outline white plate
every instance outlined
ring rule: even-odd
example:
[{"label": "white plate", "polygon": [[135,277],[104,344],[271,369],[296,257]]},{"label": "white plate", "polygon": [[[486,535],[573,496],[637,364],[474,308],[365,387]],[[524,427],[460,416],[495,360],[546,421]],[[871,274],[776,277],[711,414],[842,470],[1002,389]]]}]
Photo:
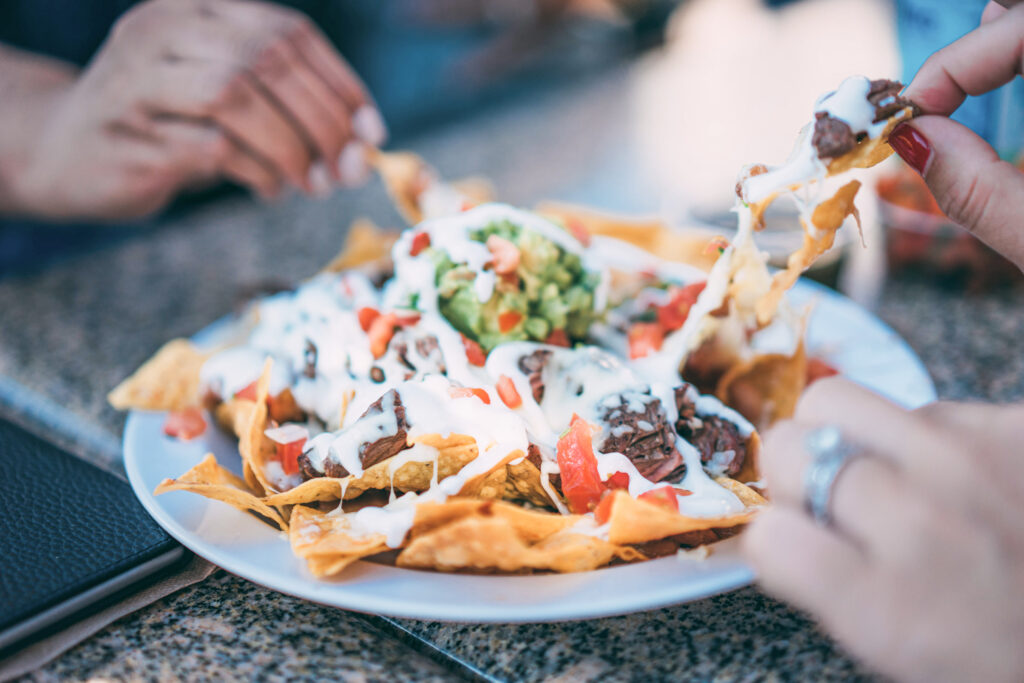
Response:
[{"label": "white plate", "polygon": [[[230,506],[180,491],[154,497],[151,492],[163,478],[179,476],[212,450],[226,467],[240,473],[241,467],[235,441],[213,428],[193,442],[179,442],[162,436],[163,415],[136,411],[129,416],[124,437],[125,466],[134,491],[148,511],[173,536],[197,554],[235,574],[284,593],[343,608],[400,617],[467,622],[534,622],[590,618],[640,611],[693,600],[747,585],[753,580],[752,570],[738,557],[734,540],[715,545],[713,554],[703,562],[670,557],[637,564],[566,575],[492,576],[446,574],[358,562],[335,580],[316,580],[291,552],[286,536]],[[815,284],[801,281],[790,295],[795,304],[817,300],[809,331],[808,347],[834,363],[844,374],[911,408],[935,400],[934,386],[918,358],[898,335],[871,314],[845,298]]]}]

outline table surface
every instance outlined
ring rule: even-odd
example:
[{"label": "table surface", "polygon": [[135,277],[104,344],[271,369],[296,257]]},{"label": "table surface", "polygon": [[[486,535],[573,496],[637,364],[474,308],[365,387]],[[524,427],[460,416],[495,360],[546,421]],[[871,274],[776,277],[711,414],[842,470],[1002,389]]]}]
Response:
[{"label": "table surface", "polygon": [[[33,674],[38,678],[159,678],[208,677],[315,678],[328,676],[353,680],[708,680],[841,679],[869,677],[806,617],[752,588],[668,609],[585,622],[510,626],[486,626],[386,619],[310,604],[218,571],[211,578],[118,621]],[[104,394],[170,337],[191,334],[232,310],[247,291],[269,279],[295,282],[318,270],[340,246],[349,221],[363,214],[387,226],[400,224],[378,183],[362,190],[341,192],[321,202],[295,197],[267,207],[238,196],[163,218],[143,234],[123,236],[104,248],[69,258],[42,271],[0,278],[0,405],[90,459],[118,471],[123,418],[107,406]],[[580,197],[581,188],[602,186],[619,161],[628,115],[624,92],[630,73],[625,69],[481,114],[408,143],[451,178],[480,173],[493,179],[502,199],[525,206],[545,197]],[[1024,357],[1018,352],[1024,321],[1017,291],[971,295],[910,280],[891,280],[884,286],[878,312],[919,352],[944,399],[1014,400],[1024,396]]]}]

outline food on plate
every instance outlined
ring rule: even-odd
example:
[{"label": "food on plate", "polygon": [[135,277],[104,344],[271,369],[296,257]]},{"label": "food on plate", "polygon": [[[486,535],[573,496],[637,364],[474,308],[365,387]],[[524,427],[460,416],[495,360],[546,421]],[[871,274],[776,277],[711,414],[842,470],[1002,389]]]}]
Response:
[{"label": "food on plate", "polygon": [[[194,419],[201,406],[238,438],[242,477],[208,457],[187,472],[158,486],[157,493],[187,491],[228,503],[288,533],[293,551],[316,577],[336,574],[357,559],[389,553],[398,566],[454,571],[582,571],[711,543],[735,533],[766,502],[758,480],[759,427],[790,414],[807,380],[822,373],[809,367],[803,343],[803,316],[778,299],[765,319],[759,304],[779,287],[750,238],[754,210],[740,216],[742,228],[731,245],[712,235],[674,230],[656,221],[632,221],[566,205],[547,205],[534,212],[494,203],[478,204],[411,154],[376,153],[375,162],[404,214],[417,223],[395,237],[364,221],[351,229],[345,250],[329,267],[295,289],[260,299],[236,325],[232,342],[209,351],[175,339],[110,394],[116,407],[168,410],[169,432],[183,439],[202,433]],[[852,209],[852,191],[842,190],[812,207],[810,224],[833,232]]]}]

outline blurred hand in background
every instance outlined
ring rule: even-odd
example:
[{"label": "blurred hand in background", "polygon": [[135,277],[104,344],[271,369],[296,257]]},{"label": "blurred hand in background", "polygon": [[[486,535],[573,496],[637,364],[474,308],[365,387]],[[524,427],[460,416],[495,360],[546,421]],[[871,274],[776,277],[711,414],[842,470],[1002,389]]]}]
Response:
[{"label": "blurred hand in background", "polygon": [[366,178],[365,145],[379,145],[386,136],[384,124],[360,79],[314,25],[301,13],[277,5],[241,0],[151,0],[133,8],[118,21],[101,50],[81,73],[62,63],[0,47],[0,199],[0,213],[56,219],[124,220],[156,212],[183,190],[227,179],[247,187],[263,198],[273,198],[288,186],[313,194],[325,194],[336,184],[356,184]]}]

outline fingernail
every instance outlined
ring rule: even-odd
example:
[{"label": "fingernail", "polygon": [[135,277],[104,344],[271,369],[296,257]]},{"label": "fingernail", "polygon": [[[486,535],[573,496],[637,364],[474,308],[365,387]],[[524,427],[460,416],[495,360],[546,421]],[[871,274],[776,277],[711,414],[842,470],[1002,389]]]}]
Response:
[{"label": "fingernail", "polygon": [[326,165],[322,161],[318,161],[311,164],[308,174],[308,182],[314,196],[319,197],[326,197],[331,193],[332,187],[331,179]]},{"label": "fingernail", "polygon": [[933,151],[928,141],[921,133],[911,126],[906,124],[900,124],[892,132],[889,137],[889,143],[900,157],[924,177],[933,154]]},{"label": "fingernail", "polygon": [[343,149],[339,157],[338,166],[339,173],[342,183],[347,186],[358,186],[367,180],[369,172],[365,148],[363,144],[352,140]]},{"label": "fingernail", "polygon": [[370,145],[377,146],[383,143],[387,136],[387,131],[384,122],[377,109],[368,105],[364,105],[357,110],[352,118],[352,129],[357,136]]}]

